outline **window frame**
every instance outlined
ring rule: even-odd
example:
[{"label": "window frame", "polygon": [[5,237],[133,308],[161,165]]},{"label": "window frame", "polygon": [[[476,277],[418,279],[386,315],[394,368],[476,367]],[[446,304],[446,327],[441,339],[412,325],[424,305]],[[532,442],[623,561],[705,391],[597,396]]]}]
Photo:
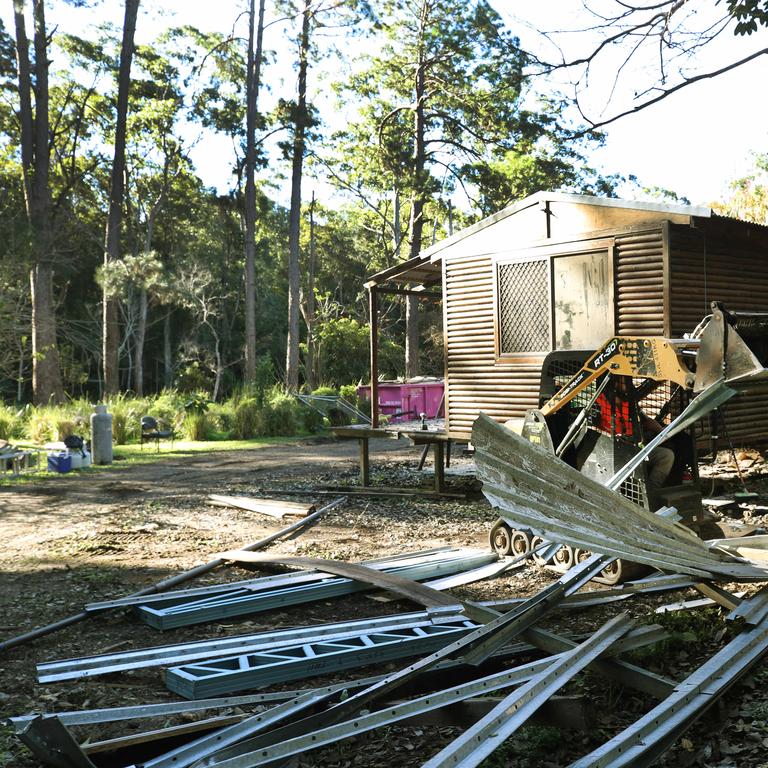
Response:
[{"label": "window frame", "polygon": [[[540,365],[548,354],[555,350],[555,326],[554,259],[596,253],[607,254],[607,268],[609,319],[610,328],[606,335],[607,339],[616,332],[616,307],[615,264],[616,254],[614,237],[585,241],[543,245],[539,247],[522,249],[495,255],[492,260],[493,280],[493,303],[494,349],[496,364],[532,363]],[[548,296],[549,306],[549,349],[543,352],[531,351],[509,353],[501,351],[500,301],[499,290],[499,267],[508,264],[535,261],[547,261]]]}]

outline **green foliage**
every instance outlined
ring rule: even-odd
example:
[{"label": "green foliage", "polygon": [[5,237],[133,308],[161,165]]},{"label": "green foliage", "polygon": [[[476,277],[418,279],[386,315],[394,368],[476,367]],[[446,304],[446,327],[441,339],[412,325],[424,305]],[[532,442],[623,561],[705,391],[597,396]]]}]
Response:
[{"label": "green foliage", "polygon": [[191,392],[210,389],[211,383],[211,375],[210,371],[204,369],[200,361],[196,360],[191,362],[182,369],[178,375],[175,383],[178,390],[184,392]]},{"label": "green foliage", "polygon": [[336,396],[340,393],[337,388],[329,386],[321,386],[312,391],[313,395],[326,397],[331,396]]},{"label": "green foliage", "polygon": [[13,410],[7,406],[2,406],[0,409],[0,440],[10,440],[18,436],[18,432],[19,420]]},{"label": "green foliage", "polygon": [[193,392],[189,398],[185,401],[183,406],[186,413],[201,414],[208,411],[211,402],[206,393],[202,392]]},{"label": "green foliage", "polygon": [[99,267],[96,274],[96,281],[111,298],[126,297],[131,289],[138,288],[151,291],[156,294],[171,297],[173,290],[170,280],[157,253],[152,251],[134,255],[127,255],[122,259]]},{"label": "green foliage", "polygon": [[764,225],[768,225],[768,153],[762,154],[752,153],[753,169],[748,175],[735,180],[730,184],[731,196],[723,202],[714,204],[713,207],[719,214],[729,216]]},{"label": "green foliage", "polygon": [[40,444],[53,441],[56,429],[54,419],[53,408],[42,408],[30,410],[24,435],[34,442]]},{"label": "green foliage", "polygon": [[193,441],[205,441],[211,439],[213,428],[213,424],[206,411],[187,411],[184,417],[183,424],[183,434],[185,439]]},{"label": "green foliage", "polygon": [[354,318],[342,317],[336,319],[329,319],[319,324],[316,331],[318,346],[318,367],[321,379],[328,384],[338,385],[345,381],[364,377],[367,373],[369,361],[369,332],[367,327]]},{"label": "green foliage", "polygon": [[108,411],[112,416],[112,424],[113,442],[117,445],[122,445],[140,439],[141,427],[141,417],[147,415],[148,409],[144,400],[138,400],[122,394],[110,398],[106,400]]},{"label": "green foliage", "polygon": [[727,5],[730,15],[736,19],[737,23],[735,29],[735,35],[749,35],[758,31],[758,25],[768,27],[768,0],[728,0]]},{"label": "green foliage", "polygon": [[9,441],[21,437],[22,433],[23,424],[21,416],[22,412],[7,406],[0,406],[0,439]]},{"label": "green foliage", "polygon": [[302,421],[303,431],[310,433],[315,433],[321,431],[324,425],[324,419],[321,413],[309,407],[300,407],[299,411]]},{"label": "green foliage", "polygon": [[[219,403],[210,403],[204,394],[199,393],[192,408],[188,395],[176,390],[165,390],[159,396],[138,398],[123,394],[108,399],[106,403],[112,418],[114,444],[121,446],[140,442],[141,416],[154,416],[162,428],[172,428],[184,439],[191,441],[247,440],[265,436],[291,436],[317,432],[323,428],[323,417],[274,385],[266,394],[264,404],[260,406],[256,396],[243,396]],[[62,439],[73,433],[87,439],[90,435],[90,416],[94,406],[83,399],[59,406],[28,406],[18,411],[9,406],[0,406],[0,439],[21,439],[40,444]]]},{"label": "green foliage", "polygon": [[356,408],[360,409],[360,399],[358,396],[358,386],[354,384],[344,384],[339,389],[339,395],[345,400]]},{"label": "green foliage", "polygon": [[222,403],[211,403],[207,415],[209,421],[211,437],[208,439],[228,438],[233,435],[235,420],[235,411],[236,407],[232,399]]},{"label": "green foliage", "polygon": [[295,398],[275,388],[270,394],[263,408],[258,412],[257,429],[259,436],[284,436],[296,434],[302,421],[299,415],[299,405]]},{"label": "green foliage", "polygon": [[266,390],[275,384],[276,378],[273,361],[269,355],[262,355],[256,361],[254,383],[256,398],[259,407],[263,407]]},{"label": "green foliage", "polygon": [[259,401],[255,398],[243,398],[235,407],[233,416],[232,435],[235,439],[250,439],[256,437],[259,433],[259,416],[261,408]]}]

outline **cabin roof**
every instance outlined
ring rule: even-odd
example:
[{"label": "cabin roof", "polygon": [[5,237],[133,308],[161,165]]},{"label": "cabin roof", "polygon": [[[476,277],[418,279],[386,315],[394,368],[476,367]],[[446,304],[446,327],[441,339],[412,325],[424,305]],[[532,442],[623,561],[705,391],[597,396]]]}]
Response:
[{"label": "cabin roof", "polygon": [[420,256],[427,256],[434,260],[439,261],[441,257],[440,252],[450,246],[528,208],[535,206],[543,208],[549,203],[568,203],[608,208],[615,208],[669,215],[708,218],[713,216],[712,209],[708,207],[655,202],[637,201],[618,198],[610,198],[571,193],[544,191],[539,191],[466,228],[438,242],[421,252]]}]

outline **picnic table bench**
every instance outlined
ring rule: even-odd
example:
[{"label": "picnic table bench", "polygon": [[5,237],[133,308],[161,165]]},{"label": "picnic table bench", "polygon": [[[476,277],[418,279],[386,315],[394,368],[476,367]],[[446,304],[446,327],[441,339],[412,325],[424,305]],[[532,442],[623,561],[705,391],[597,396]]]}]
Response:
[{"label": "picnic table bench", "polygon": [[436,493],[444,493],[446,489],[445,482],[445,467],[450,464],[450,452],[454,438],[444,429],[442,420],[427,421],[427,429],[423,429],[420,422],[397,424],[386,427],[371,427],[367,425],[351,425],[332,428],[333,435],[339,439],[355,439],[359,441],[360,482],[363,487],[370,486],[370,457],[369,442],[371,438],[400,439],[407,439],[413,444],[427,447],[432,446],[434,450],[434,488]]}]

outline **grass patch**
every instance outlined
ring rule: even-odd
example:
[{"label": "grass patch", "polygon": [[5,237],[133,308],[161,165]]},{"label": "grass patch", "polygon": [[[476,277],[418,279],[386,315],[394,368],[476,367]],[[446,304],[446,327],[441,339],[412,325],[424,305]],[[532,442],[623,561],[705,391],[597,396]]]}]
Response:
[{"label": "grass patch", "polygon": [[[62,474],[45,470],[24,472],[17,476],[7,473],[0,475],[0,487],[14,486],[52,480],[71,482],[79,478],[89,478],[104,472],[167,461],[193,455],[235,451],[257,450],[274,445],[297,443],[307,436],[300,437],[266,437],[247,440],[192,441],[180,440],[174,441],[172,447],[170,441],[161,441],[159,453],[154,444],[130,444],[114,446],[113,452],[114,462],[109,465],[92,466]],[[16,442],[20,448],[36,447],[29,443]],[[45,455],[40,455],[41,466],[45,466]]]}]

